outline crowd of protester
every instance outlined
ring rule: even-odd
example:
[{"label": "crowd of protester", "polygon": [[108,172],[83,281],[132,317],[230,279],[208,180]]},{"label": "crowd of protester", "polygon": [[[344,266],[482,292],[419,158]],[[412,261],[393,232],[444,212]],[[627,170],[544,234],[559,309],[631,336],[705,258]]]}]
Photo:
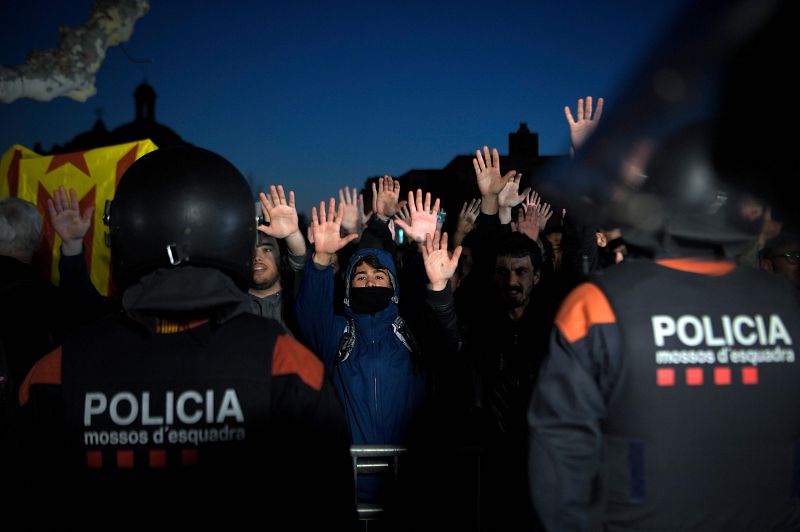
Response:
[{"label": "crowd of protester", "polygon": [[[160,149],[139,158],[121,178],[106,216],[114,292],[107,298],[90,281],[84,242],[96,213],[80,208],[75,190],[57,189],[43,217],[34,205],[15,197],[0,200],[0,431],[4,518],[27,528],[191,527],[259,527],[279,529],[606,530],[796,530],[800,528],[800,369],[792,340],[800,334],[800,230],[786,182],[794,176],[793,138],[783,132],[785,116],[762,109],[777,87],[791,86],[791,70],[774,66],[791,36],[789,2],[743,0],[714,6],[695,4],[671,37],[672,47],[644,70],[615,111],[604,115],[604,100],[587,97],[564,109],[570,138],[567,164],[526,176],[504,166],[498,150],[482,145],[473,156],[475,198],[407,187],[389,175],[369,180],[360,191],[343,185],[337,198],[316,198],[308,223],[296,210],[295,195],[277,182],[254,197],[240,171],[216,153],[190,146]],[[60,236],[59,287],[39,276],[35,261],[44,222]],[[460,213],[443,224],[442,205],[451,211]]]},{"label": "crowd of protester", "polygon": [[[481,196],[463,205],[452,235],[441,231],[440,200],[421,190],[402,190],[400,182],[387,175],[370,182],[370,209],[364,208],[364,194],[343,186],[338,196],[314,207],[308,228],[301,228],[293,194],[277,184],[258,196],[259,223],[249,290],[250,313],[273,320],[321,359],[343,410],[353,445],[399,446],[408,450],[396,478],[370,477],[358,481],[357,500],[383,504],[396,524],[436,514],[442,523],[465,523],[478,504],[485,529],[525,529],[537,520],[527,491],[528,409],[549,344],[555,316],[566,295],[596,270],[613,267],[642,251],[626,240],[625,227],[591,226],[530,188],[520,190],[521,176],[512,169],[501,169],[498,151],[485,146],[473,158],[476,184]],[[12,421],[27,398],[31,367],[59,346],[71,331],[121,310],[119,297],[100,297],[88,278],[83,243],[93,213],[91,208],[81,212],[74,192],[60,188],[48,203],[47,218],[61,239],[60,288],[38,277],[32,264],[43,222],[35,206],[14,197],[0,201],[1,374],[3,399],[2,428],[8,460],[13,460],[18,428]],[[800,247],[795,231],[763,200],[751,197],[741,210],[742,224],[755,228],[753,248],[742,252],[740,262],[787,278],[786,290],[800,288]],[[575,115],[565,107],[572,156],[578,153],[601,119],[604,99],[579,99]]]}]

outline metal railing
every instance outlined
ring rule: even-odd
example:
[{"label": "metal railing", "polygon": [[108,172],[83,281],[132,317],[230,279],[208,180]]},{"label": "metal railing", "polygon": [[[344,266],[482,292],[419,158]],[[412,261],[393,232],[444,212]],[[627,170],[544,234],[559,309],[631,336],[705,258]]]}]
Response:
[{"label": "metal railing", "polygon": [[356,489],[355,497],[359,520],[377,520],[383,516],[385,509],[380,503],[360,501],[358,497],[358,484],[359,476],[366,475],[384,475],[388,481],[396,481],[399,470],[400,457],[407,452],[407,448],[403,446],[381,445],[352,445],[351,450],[351,455],[353,462],[353,470]]}]

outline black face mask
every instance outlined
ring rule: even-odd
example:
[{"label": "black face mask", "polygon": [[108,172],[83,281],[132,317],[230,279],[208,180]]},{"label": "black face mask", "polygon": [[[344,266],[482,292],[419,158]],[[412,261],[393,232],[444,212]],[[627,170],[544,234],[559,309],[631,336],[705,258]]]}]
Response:
[{"label": "black face mask", "polygon": [[389,287],[369,287],[355,288],[351,287],[349,297],[349,303],[350,307],[355,313],[362,314],[374,314],[387,307],[393,295],[393,289]]}]

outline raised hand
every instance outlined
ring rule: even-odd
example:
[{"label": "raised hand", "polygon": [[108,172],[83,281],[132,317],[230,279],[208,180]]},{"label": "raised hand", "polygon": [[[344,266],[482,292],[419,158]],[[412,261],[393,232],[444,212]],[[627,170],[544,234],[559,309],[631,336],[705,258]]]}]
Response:
[{"label": "raised hand", "polygon": [[376,181],[378,183],[372,183],[373,200],[374,210],[377,214],[385,218],[390,218],[395,215],[400,207],[399,202],[400,184],[399,180],[393,180],[390,176],[386,175]]},{"label": "raised hand", "polygon": [[400,219],[408,225],[412,224],[411,217],[409,210],[408,204],[404,204],[398,211],[395,216],[395,219]]},{"label": "raised hand", "polygon": [[530,189],[526,189],[522,194],[518,193],[519,184],[521,179],[521,174],[517,174],[506,183],[498,197],[498,213],[501,224],[508,224],[512,219],[512,208],[524,200],[527,196]]},{"label": "raised hand", "polygon": [[474,229],[476,220],[480,210],[481,199],[472,199],[469,203],[465,202],[464,203],[458,217],[456,231],[466,235]]},{"label": "raised hand", "polygon": [[447,232],[443,233],[440,240],[440,234],[437,230],[432,237],[430,233],[426,234],[424,243],[421,247],[425,269],[429,280],[429,287],[435,291],[440,291],[444,289],[456,270],[462,250],[462,246],[457,246],[451,257],[447,250]]},{"label": "raised hand", "polygon": [[417,242],[424,242],[426,234],[434,234],[436,230],[437,218],[440,202],[438,197],[431,209],[431,194],[426,192],[424,204],[422,198],[422,190],[418,189],[416,193],[416,200],[412,191],[409,191],[408,198],[408,208],[410,215],[411,223],[409,224],[400,218],[395,218],[395,224],[402,229],[409,238]]},{"label": "raised hand", "polygon": [[500,169],[500,158],[497,149],[493,148],[490,156],[489,147],[483,146],[483,154],[480,150],[476,150],[476,156],[473,160],[473,164],[476,174],[477,183],[482,196],[494,195],[498,195],[509,180],[514,176],[516,172],[512,170],[503,176],[501,176]]},{"label": "raised hand", "polygon": [[539,231],[543,231],[545,228],[547,223],[553,214],[550,204],[543,202],[534,208],[533,213],[535,216],[539,227]]},{"label": "raised hand", "polygon": [[325,202],[320,202],[319,216],[316,207],[312,208],[312,218],[310,227],[312,232],[315,251],[314,262],[322,266],[328,266],[331,262],[335,253],[357,237],[355,233],[340,237],[341,221],[344,215],[344,204],[340,203],[337,213],[334,198],[330,198],[328,210],[326,214]]},{"label": "raised hand", "polygon": [[579,99],[577,103],[577,119],[573,117],[569,106],[565,106],[564,111],[570,130],[570,155],[574,156],[577,151],[585,142],[595,129],[599,123],[603,108],[604,100],[600,97],[597,102],[597,107],[593,114],[593,104],[591,96],[586,96],[586,105],[584,108],[584,99]]},{"label": "raised hand", "polygon": [[532,207],[537,207],[540,203],[541,199],[536,190],[530,189],[525,200],[523,204],[523,208],[528,209]]},{"label": "raised hand", "polygon": [[347,185],[344,189],[339,189],[339,196],[340,204],[344,205],[344,215],[341,222],[341,226],[344,232],[349,233],[359,232],[360,227],[362,212],[360,216],[359,210],[363,204],[363,197],[360,203],[357,189],[354,187],[351,192]]},{"label": "raised hand", "polygon": [[512,223],[512,227],[514,230],[524,234],[533,240],[537,240],[540,233],[540,229],[535,207],[528,208],[524,207],[519,211],[517,225]]},{"label": "raised hand", "polygon": [[531,188],[524,190],[522,194],[519,194],[519,186],[522,174],[516,174],[505,184],[498,197],[499,207],[513,208],[527,198]]},{"label": "raised hand", "polygon": [[472,199],[469,203],[465,202],[459,214],[453,238],[453,243],[458,246],[462,243],[466,235],[474,229],[476,220],[480,211],[481,199]]},{"label": "raised hand", "polygon": [[82,242],[91,225],[94,207],[88,207],[81,215],[77,194],[74,188],[70,189],[68,197],[65,187],[61,186],[54,191],[53,199],[47,199],[47,208],[50,221],[53,227],[62,240],[62,253],[67,256],[80,254],[82,248]]},{"label": "raised hand", "polygon": [[294,192],[290,190],[288,201],[281,185],[276,186],[272,185],[270,188],[270,195],[268,196],[263,192],[259,193],[259,197],[265,218],[269,220],[269,225],[259,225],[258,230],[276,238],[282,239],[299,230],[298,221],[298,215],[295,206]]},{"label": "raised hand", "polygon": [[369,219],[374,213],[374,206],[375,202],[373,196],[373,203],[372,208],[369,212],[365,212],[364,199],[363,193],[359,193],[358,200],[358,207],[360,228],[362,229],[365,228]]}]

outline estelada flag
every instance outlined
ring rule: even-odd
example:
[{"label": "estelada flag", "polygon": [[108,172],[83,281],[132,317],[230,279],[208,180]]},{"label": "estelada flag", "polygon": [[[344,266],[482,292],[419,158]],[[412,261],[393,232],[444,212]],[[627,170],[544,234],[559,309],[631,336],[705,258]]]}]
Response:
[{"label": "estelada flag", "polygon": [[91,205],[95,207],[92,224],[84,240],[84,249],[91,280],[100,293],[108,295],[110,291],[110,250],[104,242],[107,229],[102,220],[106,200],[112,200],[119,180],[130,165],[141,156],[158,148],[152,141],[146,139],[129,143],[64,154],[42,156],[20,145],[13,145],[0,160],[0,197],[15,196],[26,200],[36,205],[44,220],[39,248],[37,254],[44,274],[57,284],[59,280],[58,266],[61,240],[48,220],[47,209],[47,200],[53,198],[54,191],[62,185],[76,190],[81,212]]}]

